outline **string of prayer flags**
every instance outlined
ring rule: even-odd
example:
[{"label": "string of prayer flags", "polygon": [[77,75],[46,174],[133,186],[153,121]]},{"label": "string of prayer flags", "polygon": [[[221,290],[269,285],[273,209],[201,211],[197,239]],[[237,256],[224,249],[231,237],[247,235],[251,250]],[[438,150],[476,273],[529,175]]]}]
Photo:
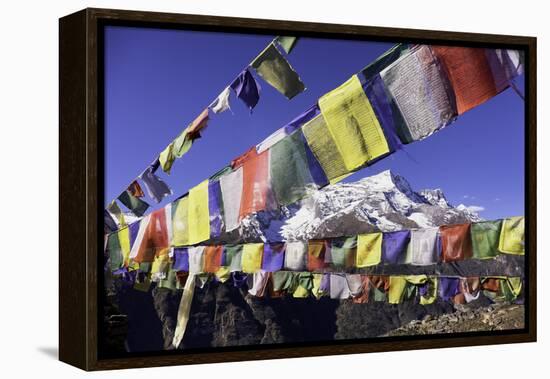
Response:
[{"label": "string of prayer flags", "polygon": [[210,239],[210,227],[209,204],[209,196],[208,185],[209,181],[206,180],[201,183],[189,191],[188,219],[189,237],[188,243],[192,245]]},{"label": "string of prayer flags", "polygon": [[293,36],[277,36],[275,40],[282,49],[288,54],[290,54],[297,42],[298,38]]},{"label": "string of prayer flags", "polygon": [[330,133],[343,160],[348,172],[358,169],[366,163],[383,155],[389,153],[388,144],[377,118],[365,93],[358,77],[355,75],[344,84],[323,96],[319,100],[319,106]]},{"label": "string of prayer flags", "polygon": [[128,190],[126,190],[118,196],[118,200],[124,205],[134,214],[139,217],[143,216],[148,208],[149,208],[149,204],[142,200],[137,197],[133,196]]},{"label": "string of prayer flags", "polygon": [[452,225],[442,226],[438,229],[441,237],[441,249],[442,247],[441,260],[444,262],[450,262],[467,259],[472,257],[472,246],[470,234],[470,224],[461,224],[457,225]]},{"label": "string of prayer flags", "polygon": [[406,143],[423,139],[453,121],[456,116],[456,111],[454,101],[450,96],[451,92],[446,78],[443,74],[436,59],[427,45],[417,45],[382,71],[380,75],[403,117],[412,141],[402,141]]},{"label": "string of prayer flags", "polygon": [[230,86],[234,90],[237,97],[242,100],[251,111],[255,107],[259,100],[260,87],[259,86],[255,79],[248,69],[243,70],[235,80]]},{"label": "string of prayer flags", "polygon": [[480,48],[445,46],[432,46],[432,50],[444,69],[450,82],[456,103],[456,107],[458,116],[490,99],[502,91],[507,83],[495,83],[494,77],[488,60],[486,54],[486,49]]},{"label": "string of prayer flags", "polygon": [[167,196],[171,195],[172,191],[168,185],[160,178],[154,173],[160,165],[158,158],[155,162],[148,167],[141,173],[139,177],[144,184],[149,195],[152,199],[158,203]]},{"label": "string of prayer flags", "polygon": [[498,248],[502,253],[518,255],[525,255],[525,221],[524,217],[512,217],[503,220],[499,241],[499,246]]},{"label": "string of prayer flags", "polygon": [[305,86],[294,69],[290,65],[277,49],[273,43],[270,43],[251,64],[260,77],[276,89],[288,99],[291,99],[305,90]]},{"label": "string of prayer flags", "polygon": [[356,267],[367,267],[376,265],[381,262],[382,252],[382,245],[383,237],[382,233],[372,233],[368,234],[362,234],[357,237],[357,252]]},{"label": "string of prayer flags", "polygon": [[411,230],[411,234],[409,246],[408,256],[406,263],[420,266],[429,265],[437,263],[439,256],[440,245],[439,240],[439,229],[436,227],[432,228],[418,229]]},{"label": "string of prayer flags", "polygon": [[479,259],[490,259],[496,257],[498,250],[500,231],[502,227],[502,220],[498,220],[494,221],[488,221],[472,223],[470,229],[472,245],[472,253],[474,258]]},{"label": "string of prayer flags", "polygon": [[228,85],[208,107],[213,113],[218,114],[224,112],[229,109],[230,109],[230,104],[229,100],[230,96],[230,88]]}]

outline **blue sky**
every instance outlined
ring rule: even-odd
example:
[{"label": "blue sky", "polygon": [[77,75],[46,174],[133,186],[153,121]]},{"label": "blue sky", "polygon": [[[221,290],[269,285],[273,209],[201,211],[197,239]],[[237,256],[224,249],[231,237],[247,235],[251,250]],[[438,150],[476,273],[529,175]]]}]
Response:
[{"label": "blue sky", "polygon": [[[121,27],[106,27],[105,39],[105,202],[114,199],[233,79],[271,40],[273,36],[215,33]],[[466,113],[450,126],[426,139],[406,146],[406,152],[398,152],[348,177],[345,181],[355,181],[388,169],[405,177],[415,189],[441,188],[451,203],[477,206],[483,208],[479,215],[488,219],[524,214],[524,101],[511,90],[507,90],[484,104]],[[261,99],[252,114],[232,95],[233,114],[229,111],[212,117],[208,128],[185,156],[175,162],[170,175],[159,173],[174,191],[174,195],[157,204],[150,202],[154,209],[164,205],[202,181],[315,103],[319,97],[338,86],[393,45],[386,43],[302,38],[288,59],[306,85],[307,90],[290,101],[261,80]],[[517,83],[522,90],[525,82],[521,76]]]}]

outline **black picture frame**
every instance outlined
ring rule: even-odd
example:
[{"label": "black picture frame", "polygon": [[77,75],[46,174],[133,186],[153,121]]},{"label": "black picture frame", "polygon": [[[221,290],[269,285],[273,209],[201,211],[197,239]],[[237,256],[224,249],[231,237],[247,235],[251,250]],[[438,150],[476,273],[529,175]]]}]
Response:
[{"label": "black picture frame", "polygon": [[[60,235],[59,268],[59,360],[86,370],[98,370],[266,359],[451,347],[526,342],[536,341],[536,81],[536,38],[528,37],[330,24],[148,12],[89,8],[61,18],[59,22],[59,128],[60,132],[59,165],[60,172],[59,189]],[[241,347],[229,350],[216,350],[205,352],[180,352],[134,356],[125,358],[104,358],[99,351],[101,301],[103,225],[103,174],[104,170],[103,145],[103,28],[107,25],[121,25],[175,29],[310,36],[325,38],[357,39],[383,41],[512,48],[524,51],[526,83],[525,141],[526,279],[525,301],[526,317],[525,329],[511,331],[385,338],[356,342],[344,341],[296,346]]]}]

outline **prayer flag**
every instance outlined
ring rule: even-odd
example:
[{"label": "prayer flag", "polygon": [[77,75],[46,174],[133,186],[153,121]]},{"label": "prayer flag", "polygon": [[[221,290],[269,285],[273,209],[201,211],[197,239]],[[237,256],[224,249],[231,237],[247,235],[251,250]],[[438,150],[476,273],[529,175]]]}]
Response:
[{"label": "prayer flag", "polygon": [[383,233],[382,248],[382,258],[381,260],[383,263],[396,264],[400,263],[404,258],[410,239],[411,234],[409,230],[404,230],[400,231]]},{"label": "prayer flag", "polygon": [[196,244],[200,242],[208,240],[210,237],[210,225],[209,206],[208,185],[209,181],[206,180],[201,183],[189,191],[189,208],[188,212],[189,244]]},{"label": "prayer flag", "polygon": [[287,242],[286,245],[285,255],[284,268],[289,270],[296,271],[304,270],[306,267],[306,261],[308,249],[308,245],[307,242],[299,241],[295,241],[291,242]]},{"label": "prayer flag", "polygon": [[209,273],[216,273],[219,269],[221,265],[221,260],[222,256],[223,246],[219,245],[220,246],[209,246],[205,247],[204,252],[204,272]]},{"label": "prayer flag", "polygon": [[451,89],[444,74],[440,69],[436,59],[427,45],[417,45],[382,71],[380,75],[397,106],[405,121],[412,141],[421,140],[453,121],[456,116],[456,112]]},{"label": "prayer flag", "polygon": [[383,233],[371,233],[369,234],[362,234],[357,236],[357,253],[356,266],[359,268],[367,267],[376,265],[381,262],[382,251],[382,247]]},{"label": "prayer flag", "polygon": [[172,166],[176,158],[174,154],[173,148],[174,146],[174,142],[172,142],[161,152],[158,158],[159,160],[160,165],[164,172],[168,174],[170,173],[171,169]]},{"label": "prayer flag", "polygon": [[389,276],[389,280],[388,303],[393,304],[398,304],[402,302],[405,294],[405,292],[408,282],[405,276]]},{"label": "prayer flag", "polygon": [[498,220],[494,221],[487,221],[475,223],[472,223],[470,231],[471,235],[472,245],[473,257],[477,259],[488,259],[496,257],[498,253],[498,248],[500,233],[502,226],[502,220]]},{"label": "prayer flag", "polygon": [[222,265],[228,267],[231,272],[242,271],[242,257],[243,245],[225,245],[224,250],[222,256]]},{"label": "prayer flag", "polygon": [[409,246],[409,254],[410,262],[402,262],[421,266],[435,264],[439,258],[439,229],[436,227],[432,228],[417,229],[411,230],[411,234]]},{"label": "prayer flag", "polygon": [[282,269],[285,255],[285,243],[273,243],[271,244],[265,244],[263,253],[262,258],[262,263],[261,267],[263,271],[269,272],[273,272],[278,271]]},{"label": "prayer flag", "polygon": [[324,118],[322,115],[318,115],[304,125],[302,130],[311,151],[322,168],[326,176],[330,181],[331,184],[336,183],[340,178],[348,173],[344,160],[337,146],[330,133]]},{"label": "prayer flag", "polygon": [[346,278],[345,274],[341,274],[331,273],[330,276],[330,295],[331,299],[348,299],[351,295]]},{"label": "prayer flag", "polygon": [[144,193],[140,185],[137,180],[134,180],[128,187],[127,189],[133,196],[138,197],[144,197]]},{"label": "prayer flag", "polygon": [[239,225],[239,214],[243,189],[243,168],[240,167],[234,171],[220,177],[220,185],[222,197],[223,210],[226,232],[229,232],[236,229]]},{"label": "prayer flag", "polygon": [[210,222],[210,233],[211,237],[215,238],[220,236],[224,228],[223,215],[223,205],[221,189],[219,181],[211,181],[210,179],[208,187],[208,199]]},{"label": "prayer flag", "polygon": [[317,188],[317,185],[311,175],[306,149],[300,129],[273,145],[270,150],[270,174],[273,191],[279,205],[287,205],[295,202],[305,197],[308,193]]},{"label": "prayer flag", "polygon": [[358,237],[354,236],[349,237],[333,238],[331,242],[330,256],[331,256],[330,262],[333,266],[346,269],[350,269],[355,267],[356,255],[357,250],[358,246]]},{"label": "prayer flag", "polygon": [[388,144],[377,118],[357,76],[355,75],[339,87],[319,98],[319,106],[330,133],[344,161],[347,172],[355,170],[372,160],[389,153]]},{"label": "prayer flag", "polygon": [[173,256],[174,261],[172,269],[175,271],[189,272],[189,261],[188,248],[174,248],[173,255]]},{"label": "prayer flag", "polygon": [[305,87],[298,75],[293,69],[288,62],[277,49],[273,43],[270,43],[251,64],[258,74],[262,78],[286,97],[291,99],[298,94],[304,91]]},{"label": "prayer flag", "polygon": [[470,224],[462,224],[458,225],[453,225],[441,226],[439,229],[441,238],[442,256],[442,261],[446,263],[456,261],[467,259],[472,257],[472,246],[470,234]]},{"label": "prayer flag", "polygon": [[150,197],[158,203],[165,197],[171,195],[172,191],[168,185],[161,179],[155,174],[156,169],[157,165],[154,163],[146,169],[143,172],[139,177],[143,182],[145,186]]},{"label": "prayer flag", "polygon": [[173,246],[184,246],[189,244],[189,197],[187,196],[174,201],[172,208],[172,235],[173,233],[171,244]]},{"label": "prayer flag", "polygon": [[190,274],[199,274],[204,272],[204,256],[205,246],[198,246],[196,247],[189,247],[188,250],[189,270]]},{"label": "prayer flag", "polygon": [[209,110],[210,109],[216,114],[218,114],[230,109],[229,99],[230,95],[230,87],[226,87],[218,96],[209,106]]},{"label": "prayer flag", "polygon": [[237,97],[243,101],[251,111],[255,107],[259,100],[259,96],[260,90],[259,86],[255,79],[252,75],[248,69],[243,70],[235,80],[230,86],[235,92]]},{"label": "prayer flag", "polygon": [[133,196],[129,191],[125,191],[119,195],[118,200],[137,216],[141,217],[149,207],[149,204],[142,200],[137,197]]},{"label": "prayer flag", "polygon": [[242,271],[246,273],[255,273],[261,269],[262,257],[264,245],[263,243],[252,243],[248,244],[244,244],[242,251]]},{"label": "prayer flag", "polygon": [[493,97],[503,89],[498,87],[494,80],[490,65],[487,58],[485,49],[481,48],[446,46],[432,46],[432,50],[443,68],[447,75],[453,91],[457,110],[459,115],[479,105]]},{"label": "prayer flag", "polygon": [[270,151],[268,150],[258,155],[254,147],[235,160],[233,167],[236,168],[241,164],[243,171],[243,180],[242,195],[239,213],[239,220],[241,220],[251,213],[273,208],[275,204],[271,190],[269,174],[269,169]]},{"label": "prayer flag", "polygon": [[131,258],[136,262],[141,263],[147,263],[152,262],[159,251],[167,248],[170,246],[165,209],[161,208],[151,213],[146,219],[142,219],[138,236],[130,254]]},{"label": "prayer flag", "polygon": [[316,271],[321,270],[326,267],[325,260],[325,256],[328,246],[326,245],[330,242],[326,241],[319,240],[317,241],[308,241],[307,267],[308,271]]},{"label": "prayer flag", "polygon": [[525,221],[524,217],[513,217],[505,219],[503,222],[499,240],[499,250],[504,253],[518,255],[524,255],[525,251]]}]

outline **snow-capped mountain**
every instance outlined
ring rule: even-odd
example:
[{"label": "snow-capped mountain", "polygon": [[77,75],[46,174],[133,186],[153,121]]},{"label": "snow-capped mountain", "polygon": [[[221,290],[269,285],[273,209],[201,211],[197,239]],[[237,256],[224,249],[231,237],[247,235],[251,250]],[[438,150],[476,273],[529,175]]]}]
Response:
[{"label": "snow-capped mountain", "polygon": [[[244,219],[240,228],[238,239],[271,241],[290,240],[300,240],[358,234],[376,231],[393,231],[408,228],[426,227],[468,222],[481,220],[480,216],[463,205],[454,208],[446,199],[441,189],[414,191],[405,178],[388,170],[353,183],[341,183],[328,186],[313,193],[298,204],[288,207],[279,212],[262,212]],[[238,236],[232,235],[232,240]]]}]

